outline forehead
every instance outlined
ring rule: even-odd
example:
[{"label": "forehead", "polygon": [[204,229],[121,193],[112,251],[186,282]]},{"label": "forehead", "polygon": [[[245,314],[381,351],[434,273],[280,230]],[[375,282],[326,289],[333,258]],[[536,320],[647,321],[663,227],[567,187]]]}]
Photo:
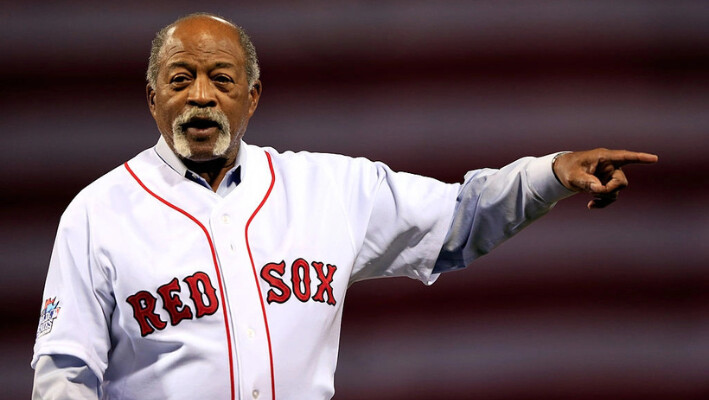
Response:
[{"label": "forehead", "polygon": [[201,62],[217,59],[226,59],[240,64],[244,62],[244,56],[239,37],[238,31],[233,26],[214,18],[205,17],[182,21],[168,31],[162,51],[162,62],[176,61],[174,60]]}]

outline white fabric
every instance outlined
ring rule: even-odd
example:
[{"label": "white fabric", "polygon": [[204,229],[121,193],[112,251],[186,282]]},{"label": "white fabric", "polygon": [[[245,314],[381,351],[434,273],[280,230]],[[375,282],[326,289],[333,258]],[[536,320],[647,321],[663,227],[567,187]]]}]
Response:
[{"label": "white fabric", "polygon": [[[269,191],[271,175],[265,149],[242,145],[247,154],[242,183],[224,198],[181,176],[150,149],[127,163],[150,190],[193,216],[205,226],[213,241],[223,280],[225,301],[219,300],[219,311],[205,317],[185,319],[173,326],[157,289],[176,279],[180,292],[171,292],[195,313],[196,308],[185,279],[202,272],[221,293],[207,238],[193,221],[149,195],[121,166],[83,190],[70,205],[61,220],[45,288],[45,299],[55,298],[61,308],[51,330],[37,339],[33,364],[43,355],[64,354],[82,359],[101,381],[106,398],[226,398],[230,393],[229,372],[234,371],[238,398],[257,390],[263,398],[271,398],[270,354],[260,298],[264,299],[271,339],[276,393],[280,398],[331,398],[345,288],[355,280],[384,276],[411,276],[430,284],[433,265],[451,221],[458,186],[408,174],[395,174],[382,164],[332,155],[301,153],[279,154],[270,149],[276,179],[270,195],[249,225],[249,249],[245,239],[245,227]],[[284,281],[292,286],[291,267],[298,258],[307,261],[311,281],[310,298],[316,295],[319,284],[312,262],[337,266],[331,285],[335,304],[291,297],[283,304],[266,301],[269,291],[279,294],[261,276],[264,265],[285,262]],[[146,291],[156,299],[155,313],[168,325],[143,337],[129,297]],[[233,362],[230,369],[223,314],[226,307]],[[256,286],[249,250],[253,258],[260,289]]]},{"label": "white fabric", "polygon": [[[185,278],[203,272],[219,294],[219,283],[206,236],[193,221],[149,195],[121,166],[80,192],[62,217],[45,287],[45,299],[58,299],[61,309],[50,330],[37,339],[32,365],[53,355],[69,355],[82,360],[101,383],[105,398],[162,398],[167,399],[230,398],[229,373],[233,370],[237,398],[250,398],[256,391],[261,398],[272,398],[270,369],[273,356],[276,398],[329,399],[332,394],[345,289],[354,281],[385,276],[409,276],[430,285],[438,276],[432,270],[451,224],[456,203],[463,205],[450,232],[466,229],[460,221],[470,220],[475,232],[446,247],[451,254],[459,247],[488,250],[552,207],[554,202],[570,193],[555,181],[550,168],[551,157],[522,159],[506,169],[469,172],[461,193],[458,185],[404,173],[394,173],[383,164],[335,155],[304,153],[280,153],[242,144],[242,183],[221,196],[189,180],[150,148],[127,163],[150,190],[193,216],[205,226],[213,240],[226,302],[219,301],[219,310],[207,316],[187,318],[174,325],[158,289],[176,279],[179,290],[169,292],[195,313],[197,307]],[[144,291],[156,298],[155,311],[166,326],[143,336],[128,297]],[[295,270],[302,279],[307,269],[311,280],[309,296],[299,300],[295,294],[291,268],[301,258],[309,267]],[[320,284],[314,263],[337,266],[332,279],[332,300],[326,292],[315,302]],[[268,301],[269,294],[278,298],[284,291],[270,285],[278,273],[264,267],[284,263],[283,279],[293,292],[285,302]],[[233,360],[231,368],[228,355],[223,306],[226,310]],[[269,347],[260,299],[264,299],[272,352]],[[276,180],[270,192],[271,177],[266,151],[271,155]],[[438,270],[456,269],[460,264],[452,263]],[[250,219],[248,248],[244,231]],[[249,250],[258,276],[255,280]],[[300,293],[308,291],[298,284]]]}]

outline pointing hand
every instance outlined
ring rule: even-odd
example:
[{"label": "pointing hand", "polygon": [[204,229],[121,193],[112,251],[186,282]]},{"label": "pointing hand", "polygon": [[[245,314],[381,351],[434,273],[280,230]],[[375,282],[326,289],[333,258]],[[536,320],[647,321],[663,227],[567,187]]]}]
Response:
[{"label": "pointing hand", "polygon": [[622,150],[612,150],[600,148],[594,150],[566,153],[557,157],[553,165],[553,171],[564,186],[571,190],[587,192],[595,196],[587,205],[588,209],[603,208],[618,199],[619,191],[628,186],[628,181],[621,167],[632,163],[645,164],[651,164],[658,161],[658,156],[652,154]]}]

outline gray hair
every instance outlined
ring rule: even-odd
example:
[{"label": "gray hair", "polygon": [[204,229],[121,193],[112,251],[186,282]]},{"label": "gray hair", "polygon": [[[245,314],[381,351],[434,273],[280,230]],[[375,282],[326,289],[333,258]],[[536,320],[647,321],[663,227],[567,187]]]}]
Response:
[{"label": "gray hair", "polygon": [[160,53],[170,30],[182,21],[198,17],[206,17],[219,19],[229,24],[235,28],[239,35],[240,44],[244,52],[246,64],[246,74],[249,87],[251,89],[260,76],[260,71],[255,47],[243,28],[224,18],[215,14],[199,12],[190,14],[182,17],[158,31],[152,42],[146,78],[151,87],[156,88],[159,66]]}]

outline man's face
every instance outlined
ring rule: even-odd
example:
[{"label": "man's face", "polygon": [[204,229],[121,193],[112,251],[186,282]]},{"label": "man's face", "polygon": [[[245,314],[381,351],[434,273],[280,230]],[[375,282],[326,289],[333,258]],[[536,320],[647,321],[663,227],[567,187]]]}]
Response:
[{"label": "man's face", "polygon": [[257,106],[260,93],[260,82],[256,82],[253,88],[249,90],[245,66],[246,60],[239,41],[238,33],[232,26],[212,18],[200,17],[183,21],[169,32],[160,54],[159,71],[155,89],[148,84],[147,93],[150,110],[162,135],[168,144],[180,157],[198,162],[224,158],[229,161],[233,161],[238,151],[239,143]]}]

